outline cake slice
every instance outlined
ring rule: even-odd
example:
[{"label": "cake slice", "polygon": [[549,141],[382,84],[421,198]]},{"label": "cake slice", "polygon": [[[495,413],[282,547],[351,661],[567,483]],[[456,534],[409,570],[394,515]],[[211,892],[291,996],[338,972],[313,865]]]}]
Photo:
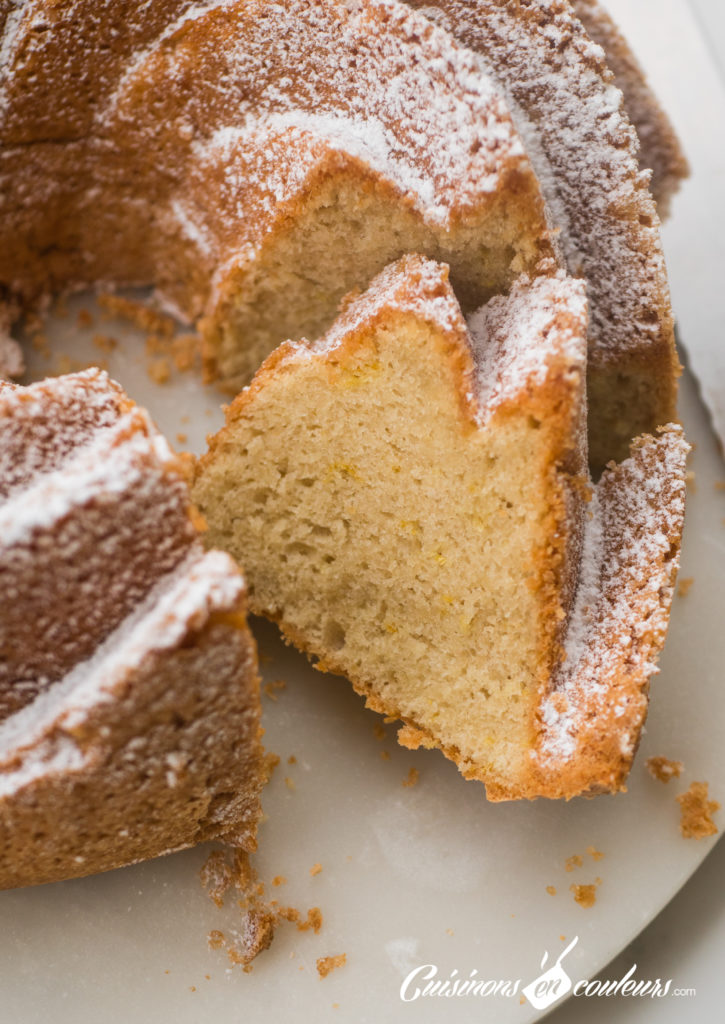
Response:
[{"label": "cake slice", "polygon": [[264,778],[255,644],[246,626],[245,582],[227,554],[203,551],[183,467],[146,415],[102,372],[93,370],[22,387],[0,383],[0,887],[34,884],[106,870],[212,838],[223,838],[253,850],[260,811],[259,797]]},{"label": "cake slice", "polygon": [[[593,494],[586,467],[585,391],[587,319],[583,284],[561,275],[517,282],[509,296],[495,298],[465,322],[442,266],[413,255],[386,269],[363,296],[353,297],[332,329],[316,343],[283,344],[227,410],[227,422],[197,466],[193,495],[209,523],[208,543],[244,556],[252,609],[277,621],[286,637],[317,660],[318,668],[346,675],[374,710],[402,720],[401,743],[440,747],[468,778],[481,779],[492,799],[557,796],[621,788],[645,712],[644,693],[664,636],[682,523],[684,443],[677,428],[639,443],[630,462],[607,471]],[[632,538],[643,537],[646,572]],[[617,711],[609,707],[608,694],[616,694]]]}]

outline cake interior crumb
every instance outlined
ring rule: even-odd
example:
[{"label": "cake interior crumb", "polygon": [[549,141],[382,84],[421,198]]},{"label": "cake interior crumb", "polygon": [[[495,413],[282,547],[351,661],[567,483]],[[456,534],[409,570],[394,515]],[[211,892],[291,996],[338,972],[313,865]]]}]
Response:
[{"label": "cake interior crumb", "polygon": [[346,964],[347,960],[346,953],[318,958],[316,962],[318,974],[321,978],[325,978],[334,970]]},{"label": "cake interior crumb", "polygon": [[652,777],[663,783],[667,783],[673,778],[680,777],[684,767],[682,761],[671,760],[662,756],[655,756],[650,758],[645,762],[646,766]]},{"label": "cake interior crumb", "polygon": [[414,767],[411,767],[406,778],[403,780],[402,785],[405,787],[413,787],[418,783],[420,776],[419,770]]},{"label": "cake interior crumb", "polygon": [[680,829],[683,837],[701,839],[718,833],[718,829],[713,820],[712,815],[720,809],[720,802],[709,799],[708,782],[693,782],[685,793],[680,794],[676,798],[680,805],[681,815]]},{"label": "cake interior crumb", "polygon": [[596,892],[598,885],[601,880],[597,880],[595,883],[585,884],[577,884],[573,883],[570,887],[570,891],[573,893],[574,899],[582,908],[591,908],[596,902]]}]

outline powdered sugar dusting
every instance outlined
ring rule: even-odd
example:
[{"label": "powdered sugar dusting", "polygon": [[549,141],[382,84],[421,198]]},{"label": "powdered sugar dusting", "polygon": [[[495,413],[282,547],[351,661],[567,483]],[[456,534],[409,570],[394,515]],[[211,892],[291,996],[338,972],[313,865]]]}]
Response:
[{"label": "powdered sugar dusting", "polygon": [[567,361],[571,370],[583,377],[586,366],[586,341],[587,309],[586,290],[583,282],[570,279],[560,272],[554,276],[531,281],[525,276],[517,281],[509,296],[495,297],[467,319],[476,360],[477,396],[483,418],[503,402],[514,400],[527,388],[533,388],[542,383],[555,359]]},{"label": "powdered sugar dusting", "polygon": [[[481,194],[496,191],[503,170],[526,157],[499,92],[471,54],[455,46],[446,34],[393,0],[368,0],[364,3],[315,4],[305,0],[283,4],[268,3],[248,12],[240,5],[216,4],[187,11],[134,61],[98,118],[99,131],[113,130],[114,122],[139,118],[139,93],[152,81],[155,118],[160,94],[174,95],[176,119],[188,134],[197,159],[229,145],[233,137],[256,147],[264,136],[290,133],[287,156],[272,194],[278,203],[289,197],[304,170],[297,165],[309,156],[294,146],[294,132],[305,132],[333,148],[357,156],[394,183],[433,223],[448,224],[452,210],[474,203]],[[191,47],[215,88],[198,81],[179,112],[179,94],[185,95]],[[184,207],[175,207],[183,222]]]},{"label": "powdered sugar dusting", "polygon": [[205,553],[189,515],[189,495],[172,452],[144,410],[134,406],[104,372],[91,370],[22,387],[7,385],[0,387],[0,472],[4,486],[0,496],[0,648],[4,653],[0,665],[0,795],[9,795],[46,772],[80,771],[87,762],[73,741],[73,730],[81,726],[88,710],[114,698],[116,691],[155,654],[174,651],[189,631],[199,631],[215,611],[238,611],[245,582],[229,557],[221,552]]},{"label": "powdered sugar dusting", "polygon": [[548,772],[581,756],[587,747],[607,736],[616,736],[622,758],[631,758],[646,709],[646,684],[656,669],[656,660],[665,637],[679,556],[679,544],[684,514],[686,444],[680,427],[669,425],[658,438],[643,438],[626,462],[608,469],[595,490],[586,527],[579,586],[565,639],[566,657],[552,690],[541,706],[543,732],[538,756]]},{"label": "powdered sugar dusting", "polygon": [[137,671],[150,654],[173,650],[189,632],[199,631],[213,611],[234,607],[244,591],[244,582],[231,559],[221,552],[204,553],[199,546],[194,546],[186,560],[171,574],[161,579],[142,604],[111,634],[90,659],[80,664],[62,680],[0,725],[0,751],[7,752],[0,766],[0,796],[12,793],[46,772],[79,770],[98,752],[84,752],[73,740],[74,733],[81,733],[86,716],[101,702],[114,701],[118,688]]},{"label": "powdered sugar dusting", "polygon": [[590,40],[565,0],[530,0],[524,5],[513,5],[503,0],[409,0],[410,6],[439,11],[442,22],[462,43],[471,47],[504,90],[562,236],[561,241],[570,273],[587,277],[591,311],[589,333],[592,358],[600,363],[663,341],[669,346],[672,331],[668,291],[656,210],[637,162],[638,140],[622,106],[622,96],[604,62],[604,51]]},{"label": "powdered sugar dusting", "polygon": [[327,351],[337,346],[352,332],[384,311],[393,309],[414,314],[445,331],[455,331],[465,338],[468,333],[458,304],[448,282],[448,270],[446,266],[418,256],[407,256],[383,270],[373,281],[362,296],[350,297],[345,309],[326,334],[312,344],[303,341],[294,346],[300,352],[315,352]]}]

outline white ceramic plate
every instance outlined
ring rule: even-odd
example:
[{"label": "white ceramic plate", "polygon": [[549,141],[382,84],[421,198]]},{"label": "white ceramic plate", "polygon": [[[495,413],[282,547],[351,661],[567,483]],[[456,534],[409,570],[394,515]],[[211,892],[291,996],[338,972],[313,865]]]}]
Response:
[{"label": "white ceramic plate", "polygon": [[[211,929],[229,930],[240,917],[233,903],[219,911],[202,890],[197,873],[209,850],[199,849],[101,876],[0,895],[0,1019],[4,1022],[167,1022],[295,1020],[306,1021],[530,1021],[543,1015],[515,997],[400,1000],[401,980],[417,964],[436,964],[443,979],[453,970],[490,979],[521,979],[520,989],[538,975],[545,950],[551,963],[576,934],[580,939],[564,963],[573,980],[593,976],[665,905],[709,851],[712,841],[686,841],[679,835],[676,797],[693,779],[709,781],[713,795],[725,795],[725,693],[722,688],[725,525],[725,495],[714,487],[725,472],[691,381],[685,380],[681,410],[695,453],[696,488],[690,493],[681,577],[696,578],[688,597],[677,597],[661,674],[654,682],[650,716],[627,795],[570,802],[488,805],[481,785],[465,782],[439,753],[398,749],[391,725],[383,742],[373,732],[380,718],[367,710],[345,681],[315,672],[263,622],[257,630],[266,680],[285,679],[287,687],[264,699],[266,742],[283,759],[263,797],[266,812],[256,864],[272,895],[303,910],[319,905],[325,920],[318,936],[284,925],[248,975],[206,944]],[[189,373],[160,388],[148,380],[141,336],[99,320],[85,332],[76,330],[77,310],[93,300],[78,298],[65,318],[51,320],[52,360],[33,355],[33,377],[55,370],[60,352],[83,361],[100,357],[90,340],[98,332],[122,338],[108,368],[139,402],[147,405],[169,438],[182,431],[196,451],[221,419],[216,394],[203,390]],[[653,753],[681,759],[687,768],[682,779],[665,786],[649,777],[643,762]],[[601,879],[594,908],[576,905],[568,886]],[[315,958],[344,952],[348,963],[321,981]],[[402,786],[411,766],[421,772],[417,786]],[[564,862],[577,853],[584,865],[567,873]],[[605,855],[596,863],[585,851],[591,845]],[[276,889],[268,884],[277,874],[288,880]],[[313,878],[308,869],[318,861],[323,870]]]}]

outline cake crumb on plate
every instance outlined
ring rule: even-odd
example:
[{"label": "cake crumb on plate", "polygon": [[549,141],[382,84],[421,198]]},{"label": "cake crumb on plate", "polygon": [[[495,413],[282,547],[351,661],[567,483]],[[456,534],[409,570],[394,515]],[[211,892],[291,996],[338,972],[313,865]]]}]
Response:
[{"label": "cake crumb on plate", "polygon": [[652,777],[663,783],[668,783],[672,778],[681,776],[684,766],[682,762],[673,760],[660,756],[650,757],[645,763]]},{"label": "cake crumb on plate", "polygon": [[683,837],[700,839],[715,834],[719,831],[712,818],[712,814],[719,810],[721,805],[718,801],[712,801],[708,799],[708,782],[693,782],[685,793],[681,794],[676,797],[681,809],[681,819],[680,826]]},{"label": "cake crumb on plate", "polygon": [[325,978],[334,970],[346,964],[347,960],[345,952],[343,954],[318,958],[316,962],[318,971],[320,978]]}]

